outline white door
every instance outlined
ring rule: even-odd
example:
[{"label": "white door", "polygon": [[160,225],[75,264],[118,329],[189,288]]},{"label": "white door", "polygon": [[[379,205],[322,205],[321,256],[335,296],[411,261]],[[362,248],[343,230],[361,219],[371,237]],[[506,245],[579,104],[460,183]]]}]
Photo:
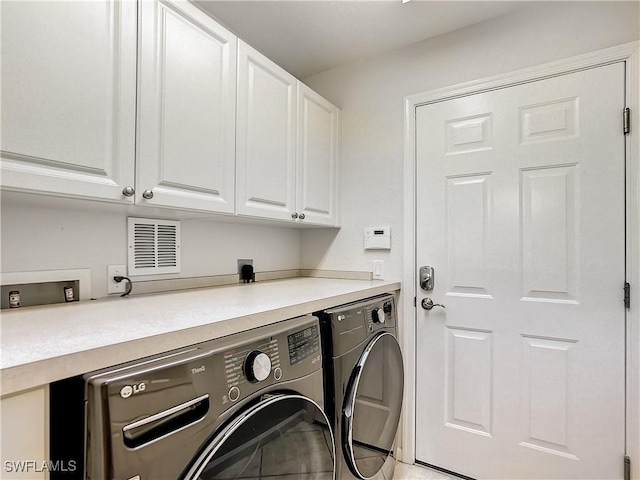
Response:
[{"label": "white door", "polygon": [[[435,267],[435,286],[431,292],[417,291],[417,461],[481,479],[605,479],[622,478],[625,432],[625,314],[622,295],[625,278],[625,155],[621,113],[624,107],[624,65],[620,63],[418,107],[416,115],[417,161],[417,264]],[[447,308],[421,309],[421,302],[428,297]]]},{"label": "white door", "polygon": [[238,52],[238,80],[236,181],[237,213],[247,215],[292,221],[292,215],[295,211],[296,114],[297,86],[296,78],[239,39]]},{"label": "white door", "polygon": [[136,92],[136,3],[132,1],[97,0],[78,2],[36,2],[14,1],[2,2],[1,51],[1,67],[2,109],[1,113],[2,149],[2,187],[13,190],[44,192],[68,196],[101,199],[132,204],[133,199],[123,194],[123,188],[134,186]]},{"label": "white door", "polygon": [[141,204],[230,213],[234,213],[236,64],[237,38],[192,4],[184,0],[140,1],[140,28],[138,148],[136,202]]},{"label": "white door", "polygon": [[339,110],[334,106],[304,84],[299,83],[298,88],[297,168],[296,212],[300,220],[304,222],[335,226],[337,222],[337,183]]}]

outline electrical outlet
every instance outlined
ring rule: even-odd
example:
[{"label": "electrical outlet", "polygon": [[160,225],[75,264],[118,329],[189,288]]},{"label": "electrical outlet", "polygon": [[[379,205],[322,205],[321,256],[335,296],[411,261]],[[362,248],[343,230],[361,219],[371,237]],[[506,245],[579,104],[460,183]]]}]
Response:
[{"label": "electrical outlet", "polygon": [[243,267],[248,265],[253,267],[253,259],[237,259],[238,272],[240,283],[244,283],[251,282],[255,281],[255,273],[253,272],[253,268],[249,269],[250,271],[250,276],[246,278],[242,278],[246,274],[243,274]]},{"label": "electrical outlet", "polygon": [[384,261],[382,260],[373,260],[373,267],[372,278],[378,280],[382,280],[384,277]]},{"label": "electrical outlet", "polygon": [[242,267],[245,265],[252,265],[253,267],[253,259],[238,259],[237,262],[237,273],[240,274],[241,272]]},{"label": "electrical outlet", "polygon": [[127,281],[122,281],[118,283],[113,280],[113,277],[118,276],[127,276],[127,272],[126,265],[108,265],[107,294],[125,293],[127,286]]}]

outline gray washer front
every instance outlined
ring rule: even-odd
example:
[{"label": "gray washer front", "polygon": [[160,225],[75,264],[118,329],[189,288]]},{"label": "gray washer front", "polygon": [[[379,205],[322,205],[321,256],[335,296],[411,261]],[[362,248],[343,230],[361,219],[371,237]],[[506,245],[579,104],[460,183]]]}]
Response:
[{"label": "gray washer front", "polygon": [[291,476],[322,479],[335,478],[335,446],[333,433],[323,409],[323,377],[319,325],[316,317],[306,316],[215,340],[85,375],[87,411],[86,432],[86,478],[90,480],[116,479],[120,480],[274,478]]}]

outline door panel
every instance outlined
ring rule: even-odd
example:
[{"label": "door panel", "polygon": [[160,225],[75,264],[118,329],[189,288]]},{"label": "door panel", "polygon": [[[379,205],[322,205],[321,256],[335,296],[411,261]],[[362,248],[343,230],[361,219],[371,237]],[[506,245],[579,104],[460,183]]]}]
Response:
[{"label": "door panel", "polygon": [[492,337],[491,332],[449,327],[446,333],[445,381],[447,385],[445,411],[447,426],[482,435],[492,435]]},{"label": "door panel", "polygon": [[435,267],[435,289],[419,294],[418,303],[427,296],[447,307],[417,311],[417,460],[477,478],[622,478],[624,446],[624,386],[625,318],[621,289],[625,278],[624,211],[624,139],[620,117],[624,104],[624,67],[621,63],[422,106],[417,108],[417,264]]}]

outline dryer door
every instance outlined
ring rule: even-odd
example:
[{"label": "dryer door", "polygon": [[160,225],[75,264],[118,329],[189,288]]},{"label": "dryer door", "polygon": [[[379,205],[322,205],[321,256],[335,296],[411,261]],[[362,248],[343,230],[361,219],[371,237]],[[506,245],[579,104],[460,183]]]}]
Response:
[{"label": "dryer door", "polygon": [[328,480],[334,478],[335,466],[335,448],[333,434],[330,429],[328,419],[318,404],[306,397],[294,394],[264,395],[259,401],[237,415],[203,447],[199,455],[181,478],[185,480],[276,478],[290,475],[294,478],[308,480]]},{"label": "dryer door", "polygon": [[404,383],[404,375],[403,362],[399,344],[394,336],[386,331],[375,336],[364,349],[350,377],[343,406],[342,419],[342,432],[344,457],[353,474],[362,479],[368,479],[374,477],[382,467],[392,450],[401,413]]}]

